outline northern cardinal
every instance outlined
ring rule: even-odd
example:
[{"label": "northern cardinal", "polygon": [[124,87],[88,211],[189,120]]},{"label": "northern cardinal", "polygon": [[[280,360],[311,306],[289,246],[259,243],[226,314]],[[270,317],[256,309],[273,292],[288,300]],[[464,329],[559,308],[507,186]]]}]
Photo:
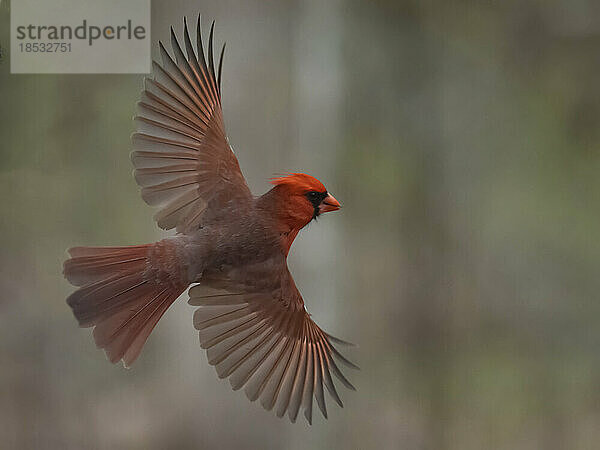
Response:
[{"label": "northern cardinal", "polygon": [[291,245],[300,230],[323,213],[338,210],[341,206],[318,179],[305,174],[294,173],[270,180],[274,188],[257,198],[251,194],[225,133],[222,116],[220,84],[224,45],[216,76],[212,48],[214,21],[210,31],[207,60],[204,53],[198,16],[197,57],[184,19],[184,53],[171,27],[171,38],[174,60],[159,41],[162,65],[153,61],[153,78],[146,78],[135,118],[137,132],[132,135],[134,175],[145,201],[158,209],[155,219],[161,229],[176,229],[177,235],[151,244],[120,247],[76,247],[69,250],[70,258],[64,264],[64,274],[68,281],[79,288],[66,299],[81,327],[94,327],[93,336],[98,347],[104,349],[111,363],[121,360],[129,367],[139,355],[150,333],[166,310],[191,284],[189,304],[199,307],[192,318],[210,363],[215,366],[220,378],[228,377],[234,390],[244,387],[249,400],[259,399],[266,409],[276,408],[278,417],[286,414],[294,422],[301,406],[307,419],[311,424],[313,395],[325,418],[327,414],[323,385],[338,404],[342,404],[332,380],[332,373],[348,388],[355,389],[338,368],[336,361],[355,368],[334,346],[347,343],[326,333],[311,319],[287,266],[287,256]]}]

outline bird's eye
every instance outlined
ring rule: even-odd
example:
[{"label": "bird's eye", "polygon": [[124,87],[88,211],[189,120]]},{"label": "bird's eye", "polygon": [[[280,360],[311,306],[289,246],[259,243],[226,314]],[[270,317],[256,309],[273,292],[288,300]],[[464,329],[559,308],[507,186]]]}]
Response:
[{"label": "bird's eye", "polygon": [[308,200],[313,206],[316,210],[321,202],[326,196],[327,192],[310,191],[305,194],[305,195]]}]

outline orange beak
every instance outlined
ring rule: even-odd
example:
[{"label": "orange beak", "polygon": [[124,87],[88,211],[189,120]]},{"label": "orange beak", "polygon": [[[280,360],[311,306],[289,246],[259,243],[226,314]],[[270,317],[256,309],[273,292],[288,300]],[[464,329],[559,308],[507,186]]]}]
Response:
[{"label": "orange beak", "polygon": [[330,194],[328,194],[323,200],[319,206],[319,209],[320,213],[335,211],[341,208],[341,204]]}]

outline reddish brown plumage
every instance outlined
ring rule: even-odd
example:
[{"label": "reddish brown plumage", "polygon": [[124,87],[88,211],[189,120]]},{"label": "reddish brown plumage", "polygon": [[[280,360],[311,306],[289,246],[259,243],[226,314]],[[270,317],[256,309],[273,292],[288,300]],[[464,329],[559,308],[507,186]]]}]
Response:
[{"label": "reddish brown plumage", "polygon": [[[83,327],[95,326],[93,335],[97,345],[105,350],[110,361],[114,363],[122,359],[126,366],[130,365],[138,356],[148,336],[160,318],[167,309],[188,286],[162,268],[170,258],[165,252],[165,248],[171,245],[168,241],[162,241],[155,244],[127,247],[88,248],[78,247],[70,250],[71,258],[65,262],[64,271],[66,277],[72,284],[82,287],[69,296],[67,301],[79,323]],[[163,256],[157,259],[157,254]]]},{"label": "reddish brown plumage", "polygon": [[250,400],[260,399],[266,409],[275,408],[280,416],[286,412],[294,422],[301,406],[308,421],[312,421],[312,398],[326,417],[324,385],[336,402],[341,405],[331,374],[353,390],[334,360],[355,368],[333,345],[344,343],[324,332],[312,321],[287,266],[286,257],[297,233],[319,214],[339,209],[340,205],[314,177],[299,172],[272,179],[273,188],[260,197],[252,197],[225,134],[221,108],[220,89],[212,61],[212,27],[209,40],[209,64],[205,59],[199,30],[196,56],[185,22],[184,41],[186,57],[172,31],[171,39],[175,61],[160,44],[163,64],[154,63],[154,79],[147,79],[135,120],[138,131],[132,136],[134,174],[146,203],[159,208],[155,218],[161,228],[178,230],[175,236],[153,244],[125,247],[75,247],[63,267],[66,278],[78,288],[67,300],[81,326],[94,328],[95,343],[105,350],[112,363],[122,359],[126,366],[135,361],[151,331],[172,302],[193,283],[199,283],[190,290],[190,304],[200,306],[194,315],[194,325],[199,331],[201,344],[220,377],[228,377],[234,389],[244,387]]}]

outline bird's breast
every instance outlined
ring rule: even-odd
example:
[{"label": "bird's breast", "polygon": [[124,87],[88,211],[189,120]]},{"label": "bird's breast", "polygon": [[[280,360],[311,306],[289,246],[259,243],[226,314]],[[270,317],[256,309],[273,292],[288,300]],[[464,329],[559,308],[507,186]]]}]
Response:
[{"label": "bird's breast", "polygon": [[254,267],[260,271],[264,265],[266,269],[276,261],[285,260],[285,256],[282,251],[280,234],[267,223],[252,217],[246,217],[241,219],[226,220],[204,226],[190,237],[186,246],[187,257],[190,262],[191,272],[195,274],[197,278],[202,277],[206,278],[206,274],[222,272],[226,268],[243,277],[243,268]]}]

